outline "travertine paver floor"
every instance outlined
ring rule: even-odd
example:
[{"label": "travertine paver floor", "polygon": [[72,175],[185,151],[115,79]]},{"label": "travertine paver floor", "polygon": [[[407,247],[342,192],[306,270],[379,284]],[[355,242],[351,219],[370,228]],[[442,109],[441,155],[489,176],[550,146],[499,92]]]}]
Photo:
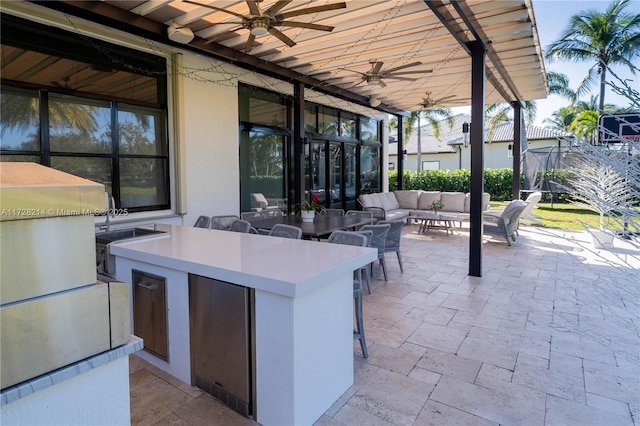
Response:
[{"label": "travertine paver floor", "polygon": [[[355,384],[318,420],[317,425],[625,425],[640,424],[640,252],[618,240],[612,250],[592,250],[587,234],[525,227],[511,247],[497,237],[486,238],[483,247],[483,277],[468,277],[468,233],[463,229],[448,237],[437,229],[418,235],[416,225],[407,225],[403,234],[402,253],[405,270],[401,275],[394,253],[388,254],[389,282],[384,281],[378,268],[374,269],[371,294],[364,294],[365,329],[370,357],[363,360],[357,340],[354,344]],[[206,394],[172,378],[132,355],[131,370],[132,424],[214,425],[256,424],[231,411]]]}]

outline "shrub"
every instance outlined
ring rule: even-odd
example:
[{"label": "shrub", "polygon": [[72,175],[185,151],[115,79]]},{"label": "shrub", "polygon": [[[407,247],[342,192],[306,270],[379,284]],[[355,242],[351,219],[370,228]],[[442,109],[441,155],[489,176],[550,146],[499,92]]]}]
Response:
[{"label": "shrub", "polygon": [[[425,170],[418,172],[403,171],[404,183],[405,189],[412,190],[438,191],[449,192],[469,192],[470,188],[470,169],[459,169],[454,171],[446,170]],[[484,169],[484,190],[490,194],[493,201],[502,201],[511,200],[512,180],[512,170],[507,168],[501,169]],[[389,173],[389,191],[393,191],[397,189],[397,170],[391,170]],[[521,183],[525,178],[521,176]]]}]

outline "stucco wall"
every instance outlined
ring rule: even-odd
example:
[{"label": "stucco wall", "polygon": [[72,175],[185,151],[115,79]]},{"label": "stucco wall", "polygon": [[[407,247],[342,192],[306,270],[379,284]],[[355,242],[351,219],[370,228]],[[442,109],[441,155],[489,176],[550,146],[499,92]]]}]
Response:
[{"label": "stucco wall", "polygon": [[130,425],[129,372],[128,356],[125,356],[100,367],[91,370],[55,385],[39,391],[4,406],[0,411],[0,418],[2,426],[18,425],[22,426],[27,425]]},{"label": "stucco wall", "polygon": [[[455,170],[459,168],[466,169],[470,169],[470,147],[465,148],[463,145],[460,152],[450,153],[437,153],[433,154],[425,153],[421,154],[421,161],[439,161],[441,170]],[[494,142],[490,144],[485,142],[484,149],[484,168],[490,169],[509,168],[513,168],[513,158],[508,157],[508,148],[509,143],[503,142]],[[528,145],[529,149],[553,146],[557,146],[557,140],[529,140]],[[415,171],[417,164],[417,154],[406,154],[404,162],[404,170]],[[389,162],[394,162],[397,170],[397,155],[389,155]]]}]

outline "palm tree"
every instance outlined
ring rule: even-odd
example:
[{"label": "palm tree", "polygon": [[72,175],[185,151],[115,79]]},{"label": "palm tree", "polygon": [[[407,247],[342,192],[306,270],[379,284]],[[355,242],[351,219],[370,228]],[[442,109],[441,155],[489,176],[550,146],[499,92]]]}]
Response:
[{"label": "palm tree", "polygon": [[554,129],[566,132],[570,132],[570,127],[576,116],[574,109],[570,107],[563,107],[558,110],[552,113],[552,118],[548,118],[543,121],[551,125],[549,126]]},{"label": "palm tree", "polygon": [[627,66],[634,75],[638,68],[632,61],[637,60],[640,47],[640,14],[631,14],[624,11],[630,0],[617,0],[610,4],[606,11],[602,13],[594,10],[583,11],[571,18],[569,26],[560,39],[552,43],[549,47],[545,57],[550,60],[558,59],[576,62],[583,61],[596,60],[595,65],[591,67],[577,90],[578,95],[582,94],[589,90],[596,81],[596,74],[599,74],[600,91],[598,112],[603,113],[605,104],[605,92],[608,67],[615,65]]},{"label": "palm tree", "polygon": [[569,79],[567,75],[551,71],[547,73],[547,77],[549,89],[549,94],[555,94],[560,96],[565,99],[569,100],[572,104],[576,101],[577,97],[577,93],[572,90],[569,85]]},{"label": "palm tree", "polygon": [[[491,143],[495,130],[499,125],[512,121],[512,117],[511,115],[513,108],[511,104],[504,102],[500,103],[488,105],[485,110],[486,140]],[[537,104],[533,101],[525,101],[523,110],[525,123],[528,125],[532,125],[535,120],[537,109]]]},{"label": "palm tree", "polygon": [[[441,130],[441,123],[446,122],[451,129],[454,125],[455,119],[450,108],[435,108],[427,110],[412,111],[409,116],[404,117],[403,121],[404,127],[404,136],[403,147],[410,140],[415,130],[418,129],[417,166],[417,170],[421,171],[421,136],[420,132],[421,124],[421,119],[426,119],[427,124],[431,127],[434,137],[439,138]],[[391,117],[389,125],[390,129],[397,129],[397,117]]]}]

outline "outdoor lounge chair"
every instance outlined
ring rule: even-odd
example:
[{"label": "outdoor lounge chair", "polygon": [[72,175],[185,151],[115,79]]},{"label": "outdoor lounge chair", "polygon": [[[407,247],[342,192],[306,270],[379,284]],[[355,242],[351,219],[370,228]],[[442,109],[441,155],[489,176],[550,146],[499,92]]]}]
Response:
[{"label": "outdoor lounge chair", "polygon": [[537,207],[538,203],[541,199],[542,193],[538,191],[529,194],[525,201],[527,205],[520,217],[521,220],[526,219],[530,221],[536,217],[532,212]]},{"label": "outdoor lounge chair", "polygon": [[516,233],[519,223],[519,219],[522,213],[527,206],[527,203],[519,199],[517,200],[510,201],[500,215],[496,217],[489,215],[485,215],[484,226],[484,232],[487,234],[491,234],[504,236],[509,246],[511,245],[511,240],[516,241]]},{"label": "outdoor lounge chair", "polygon": [[251,208],[259,211],[263,210],[278,209],[279,207],[278,205],[270,204],[266,197],[261,193],[250,193],[251,203]]}]

